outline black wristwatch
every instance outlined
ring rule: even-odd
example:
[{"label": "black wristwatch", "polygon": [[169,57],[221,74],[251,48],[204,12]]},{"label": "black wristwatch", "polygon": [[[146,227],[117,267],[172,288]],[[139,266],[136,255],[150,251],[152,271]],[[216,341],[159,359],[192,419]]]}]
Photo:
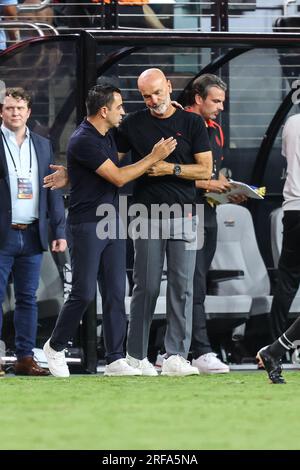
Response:
[{"label": "black wristwatch", "polygon": [[179,176],[181,173],[181,166],[177,164],[175,164],[173,169],[173,173],[175,176]]}]

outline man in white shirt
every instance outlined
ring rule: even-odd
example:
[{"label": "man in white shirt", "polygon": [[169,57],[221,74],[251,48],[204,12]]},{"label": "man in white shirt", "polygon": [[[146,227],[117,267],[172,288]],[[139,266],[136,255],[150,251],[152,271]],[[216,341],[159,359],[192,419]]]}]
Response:
[{"label": "man in white shirt", "polygon": [[300,317],[286,330],[289,310],[299,287],[300,279],[300,248],[299,244],[300,236],[300,120],[300,113],[289,118],[284,126],[282,138],[282,154],[287,160],[287,175],[283,193],[284,197],[283,208],[284,213],[283,222],[283,240],[281,253],[278,266],[278,280],[275,293],[272,304],[270,316],[271,326],[271,332],[274,339],[279,338],[271,345],[263,348],[258,352],[257,357],[260,365],[264,366],[272,383],[279,384],[286,383],[281,375],[281,368],[280,359],[286,351],[290,351],[296,348],[295,341],[300,339]]},{"label": "man in white shirt", "polygon": [[300,231],[300,123],[300,113],[289,118],[284,127],[282,137],[282,154],[287,160],[287,175],[283,193],[284,198],[283,207],[284,214],[283,221],[283,238],[282,249],[278,267],[278,281],[272,305],[270,317],[271,319],[271,327],[273,339],[277,338],[286,329],[289,309],[298,289],[300,280],[300,251],[299,247]]},{"label": "man in white shirt", "polygon": [[54,252],[64,251],[66,247],[64,207],[61,194],[43,188],[43,177],[49,173],[49,165],[54,162],[50,141],[30,131],[26,125],[31,112],[31,97],[21,88],[6,89],[3,102],[0,106],[0,115],[2,122],[0,133],[0,333],[2,325],[2,310],[1,305],[4,299],[9,275],[12,271],[16,303],[14,314],[15,338],[17,360],[15,366],[15,373],[21,375],[48,375],[48,371],[40,368],[33,358],[33,350],[35,346],[37,325],[37,315],[36,292],[38,287],[42,257],[42,252],[48,250],[48,218],[52,229],[53,239],[51,247]]}]

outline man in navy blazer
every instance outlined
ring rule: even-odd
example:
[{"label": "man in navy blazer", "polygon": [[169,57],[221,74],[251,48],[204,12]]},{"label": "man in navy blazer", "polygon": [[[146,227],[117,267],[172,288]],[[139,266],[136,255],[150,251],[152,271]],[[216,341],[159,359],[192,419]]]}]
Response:
[{"label": "man in navy blazer", "polygon": [[[52,231],[53,240],[51,246],[52,251],[61,252],[66,249],[65,230],[65,221],[63,200],[60,193],[43,188],[43,178],[49,173],[49,166],[53,161],[53,155],[50,141],[30,131],[26,125],[28,119],[31,113],[31,98],[22,88],[11,88],[6,90],[3,102],[0,106],[0,115],[2,119],[0,142],[0,331],[1,333],[3,312],[1,305],[4,300],[9,276],[12,272],[16,302],[14,317],[16,350],[17,360],[15,364],[15,373],[21,375],[48,375],[48,371],[39,367],[33,358],[33,350],[36,341],[37,321],[37,313],[36,292],[38,287],[42,257],[42,252],[48,250],[48,220]],[[4,371],[0,369],[0,376]]]}]

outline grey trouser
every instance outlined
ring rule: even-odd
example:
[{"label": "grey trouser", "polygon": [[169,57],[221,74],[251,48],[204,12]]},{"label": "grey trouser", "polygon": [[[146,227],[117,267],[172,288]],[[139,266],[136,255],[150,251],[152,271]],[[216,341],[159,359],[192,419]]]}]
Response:
[{"label": "grey trouser", "polygon": [[191,341],[193,298],[193,280],[196,256],[196,218],[193,216],[193,223],[189,223],[182,231],[182,219],[175,219],[175,223],[171,222],[173,229],[168,239],[161,238],[155,239],[139,239],[134,240],[135,255],[133,280],[134,286],[131,304],[127,345],[127,350],[129,355],[140,360],[147,357],[149,335],[151,323],[160,289],[161,279],[165,256],[167,260],[167,294],[166,313],[167,325],[165,339],[165,348],[168,355],[178,354],[186,358],[188,354]]}]

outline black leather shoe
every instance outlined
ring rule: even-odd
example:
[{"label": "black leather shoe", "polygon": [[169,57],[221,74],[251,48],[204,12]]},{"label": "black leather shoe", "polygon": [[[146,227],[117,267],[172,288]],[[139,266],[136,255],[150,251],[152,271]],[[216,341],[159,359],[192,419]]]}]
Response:
[{"label": "black leather shoe", "polygon": [[260,366],[263,366],[268,374],[270,381],[274,384],[284,384],[286,383],[284,379],[281,374],[282,371],[281,362],[279,359],[275,359],[268,351],[269,347],[265,346],[258,351],[256,358]]}]

